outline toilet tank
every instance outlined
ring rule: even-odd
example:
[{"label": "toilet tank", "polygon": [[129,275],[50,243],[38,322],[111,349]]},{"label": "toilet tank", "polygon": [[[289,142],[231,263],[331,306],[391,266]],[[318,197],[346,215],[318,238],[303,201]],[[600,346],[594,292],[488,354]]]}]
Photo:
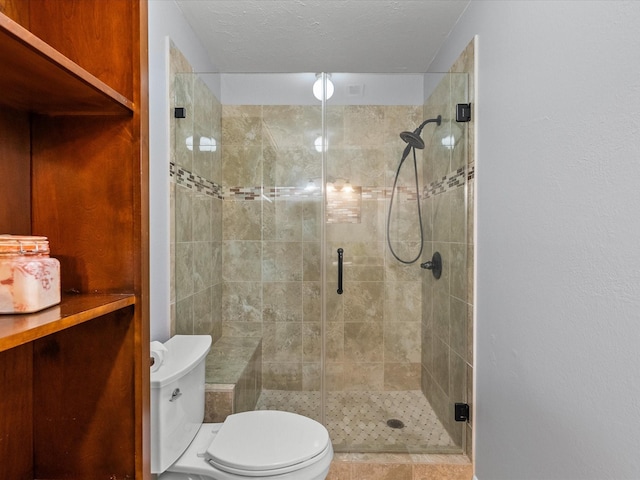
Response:
[{"label": "toilet tank", "polygon": [[205,400],[205,360],[213,339],[208,335],[176,335],[164,343],[166,350],[159,368],[151,372],[151,473],[162,473],[179,458],[195,436],[203,421]]}]

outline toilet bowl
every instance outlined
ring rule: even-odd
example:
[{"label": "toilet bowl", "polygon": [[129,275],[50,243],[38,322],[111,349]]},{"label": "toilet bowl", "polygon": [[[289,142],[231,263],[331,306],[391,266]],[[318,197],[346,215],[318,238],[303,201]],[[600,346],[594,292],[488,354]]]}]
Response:
[{"label": "toilet bowl", "polygon": [[321,424],[302,416],[286,412],[276,411],[257,411],[230,415],[223,424],[203,424],[195,438],[180,458],[158,480],[210,479],[223,480],[257,479],[264,478],[283,480],[324,480],[327,476],[333,454],[332,446]]},{"label": "toilet bowl", "polygon": [[270,410],[251,411],[231,415],[222,423],[210,424],[202,423],[204,416],[204,361],[211,345],[210,336],[183,336],[177,335],[164,344],[166,350],[162,365],[151,373],[151,443],[152,473],[160,474],[158,480],[244,480],[264,478],[274,480],[325,480],[334,454],[327,429],[314,420],[294,413]]}]

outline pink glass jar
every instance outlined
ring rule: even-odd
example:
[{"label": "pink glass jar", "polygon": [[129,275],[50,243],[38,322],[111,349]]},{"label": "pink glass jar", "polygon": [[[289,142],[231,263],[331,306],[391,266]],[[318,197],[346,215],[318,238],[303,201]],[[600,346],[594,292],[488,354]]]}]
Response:
[{"label": "pink glass jar", "polygon": [[29,313],[35,312],[60,303],[60,264],[57,259],[49,257],[49,243],[47,237],[32,236],[0,235],[0,314]]}]

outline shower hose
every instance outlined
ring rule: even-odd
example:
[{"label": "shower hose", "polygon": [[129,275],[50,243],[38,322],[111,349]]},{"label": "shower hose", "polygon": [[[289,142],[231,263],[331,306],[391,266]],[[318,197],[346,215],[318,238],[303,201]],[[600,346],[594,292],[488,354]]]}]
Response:
[{"label": "shower hose", "polygon": [[418,176],[416,155],[415,148],[412,147],[415,183],[416,191],[416,197],[418,217],[420,232],[420,248],[416,257],[411,260],[404,260],[397,255],[393,248],[390,237],[390,231],[391,215],[394,199],[398,178],[403,164],[406,157],[402,158],[399,164],[396,172],[391,195],[386,228],[387,238],[387,242],[391,253],[395,259],[404,264],[411,264],[416,262],[421,257],[423,249],[424,241],[423,226],[422,221],[420,201],[420,195],[418,183]]}]

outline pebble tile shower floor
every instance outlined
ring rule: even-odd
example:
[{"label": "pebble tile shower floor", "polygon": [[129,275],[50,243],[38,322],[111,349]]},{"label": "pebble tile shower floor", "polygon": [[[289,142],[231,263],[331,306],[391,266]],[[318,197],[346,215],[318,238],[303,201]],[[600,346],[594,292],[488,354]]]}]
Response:
[{"label": "pebble tile shower floor", "polygon": [[[428,401],[420,391],[391,391],[389,392],[329,392],[327,401],[326,424],[335,452],[400,452],[404,453],[459,452],[461,447],[456,446],[436,416]],[[273,390],[263,390],[257,402],[256,409],[278,409],[297,413],[319,420],[320,414],[320,393]],[[401,428],[394,428],[388,425],[388,420],[398,420],[405,425]],[[392,425],[396,426],[397,422],[391,421]]]}]

